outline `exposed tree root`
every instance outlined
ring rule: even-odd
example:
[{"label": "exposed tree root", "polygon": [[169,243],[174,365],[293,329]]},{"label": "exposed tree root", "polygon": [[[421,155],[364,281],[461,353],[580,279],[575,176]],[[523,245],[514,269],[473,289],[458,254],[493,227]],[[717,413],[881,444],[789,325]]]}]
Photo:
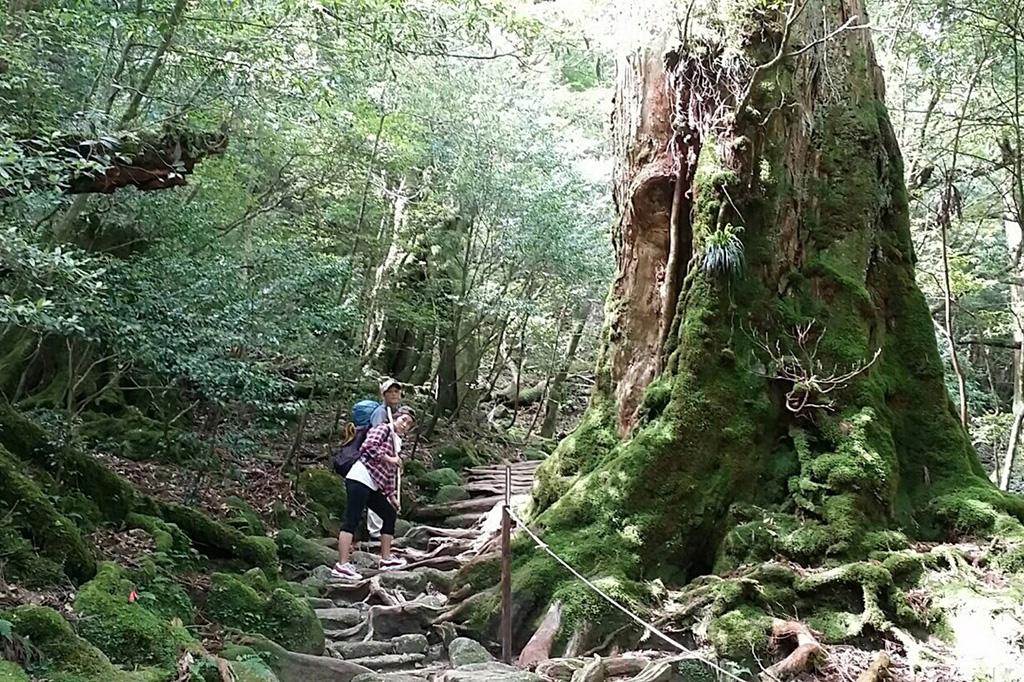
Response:
[{"label": "exposed tree root", "polygon": [[603,682],[607,679],[612,678],[637,675],[647,668],[650,662],[648,658],[636,656],[604,658],[597,657],[582,668],[574,672],[570,682]]},{"label": "exposed tree root", "polygon": [[536,673],[546,679],[563,680],[570,680],[576,671],[580,669],[585,665],[582,660],[575,658],[554,658],[539,663],[536,668]]},{"label": "exposed tree root", "polygon": [[761,680],[785,680],[816,668],[820,658],[824,652],[816,637],[809,627],[802,623],[794,621],[786,621],[776,620],[772,628],[772,635],[775,642],[779,643],[795,640],[797,646],[787,657],[773,665],[763,672],[761,676]]},{"label": "exposed tree root", "polygon": [[554,641],[557,636],[561,623],[562,606],[560,601],[554,601],[544,619],[521,652],[518,661],[519,667],[526,668],[534,666],[538,663],[549,658]]},{"label": "exposed tree root", "polygon": [[875,659],[869,668],[858,677],[857,682],[881,682],[891,679],[889,672],[891,661],[888,655],[884,652],[880,652]]}]

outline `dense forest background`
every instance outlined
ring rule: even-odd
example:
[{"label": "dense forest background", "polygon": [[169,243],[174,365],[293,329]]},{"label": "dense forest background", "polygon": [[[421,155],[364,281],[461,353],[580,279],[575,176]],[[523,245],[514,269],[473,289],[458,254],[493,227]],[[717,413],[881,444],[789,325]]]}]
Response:
[{"label": "dense forest background", "polygon": [[[339,405],[373,391],[373,378],[384,373],[415,386],[429,414],[469,424],[490,422],[512,430],[518,443],[529,433],[556,436],[556,408],[569,393],[585,396],[610,272],[607,125],[616,48],[624,42],[625,10],[614,5],[543,3],[525,13],[484,3],[416,4],[364,1],[335,8],[308,3],[7,3],[0,80],[3,96],[0,219],[3,223],[0,389],[14,404],[44,410],[75,439],[113,402],[141,408],[144,417],[171,424],[204,424],[207,441],[239,454],[257,441],[259,428],[284,428],[322,400]],[[932,306],[951,389],[981,455],[1004,488],[1019,480],[1015,459],[1023,417],[1021,323],[1019,22],[1014,5],[975,6],[914,1],[870,7],[912,193],[919,281]],[[539,419],[517,417],[519,392],[550,405]],[[245,414],[244,426],[225,418]]]},{"label": "dense forest background", "polygon": [[[376,396],[383,375],[398,379],[421,417],[413,441],[408,508],[438,501],[439,488],[466,481],[430,475],[499,459],[543,459],[577,426],[597,380],[594,368],[611,340],[604,300],[617,270],[612,226],[626,207],[614,205],[610,189],[614,163],[609,134],[618,59],[666,27],[666,16],[688,22],[687,2],[502,2],[487,0],[208,1],[204,0],[6,0],[0,14],[0,484],[0,608],[32,601],[63,608],[97,568],[91,558],[61,555],[65,544],[94,546],[100,557],[138,568],[140,546],[124,528],[175,539],[166,574],[189,573],[202,593],[210,584],[175,533],[214,558],[221,526],[276,546],[239,540],[220,558],[265,568],[279,559],[308,571],[325,556],[276,532],[321,537],[335,533],[344,493],[325,466],[354,400]],[[872,36],[886,83],[889,112],[905,161],[917,279],[930,308],[952,404],[994,484],[1024,493],[1024,166],[1024,1],[879,0],[868,5]],[[785,16],[792,4],[783,0],[722,0],[721,7],[766,25]],[[98,462],[146,497],[127,504],[84,462]],[[75,540],[39,531],[41,518],[73,523]],[[217,527],[181,511],[200,508]]]}]

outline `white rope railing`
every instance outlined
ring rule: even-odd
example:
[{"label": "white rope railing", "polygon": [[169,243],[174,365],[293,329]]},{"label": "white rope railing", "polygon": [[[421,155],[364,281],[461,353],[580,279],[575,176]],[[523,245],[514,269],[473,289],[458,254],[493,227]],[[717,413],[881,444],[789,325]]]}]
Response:
[{"label": "white rope railing", "polygon": [[657,636],[668,644],[700,661],[722,675],[738,682],[748,681],[725,669],[693,650],[688,648],[663,632],[655,626],[645,621],[622,605],[579,572],[559,556],[531,530],[523,520],[512,510],[511,505],[506,505],[505,509],[511,518],[533,541],[540,548],[547,553],[574,576],[606,601],[648,632]]}]

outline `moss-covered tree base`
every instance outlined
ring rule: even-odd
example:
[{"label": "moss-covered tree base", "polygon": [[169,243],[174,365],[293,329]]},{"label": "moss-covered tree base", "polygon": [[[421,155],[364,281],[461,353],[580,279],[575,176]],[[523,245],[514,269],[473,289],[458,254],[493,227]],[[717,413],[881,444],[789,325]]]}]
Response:
[{"label": "moss-covered tree base", "polygon": [[[915,280],[903,168],[866,30],[823,37],[822,30],[863,14],[862,3],[808,1],[793,17],[759,3],[695,3],[683,45],[642,51],[621,65],[615,116],[616,198],[622,214],[615,235],[620,270],[607,305],[606,337],[591,405],[581,425],[540,468],[531,506],[532,525],[558,554],[616,597],[640,611],[668,601],[670,612],[694,610],[692,635],[727,656],[764,652],[773,617],[806,619],[830,642],[937,626],[931,614],[908,595],[931,555],[914,556],[914,544],[977,537],[1024,538],[1024,499],[999,492],[989,482],[947,396],[930,313]],[[514,590],[528,603],[523,634],[556,598],[565,606],[564,639],[584,631],[593,644],[621,624],[611,610],[546,556],[524,544],[517,546]],[[676,289],[663,283],[671,251],[685,263]],[[486,603],[473,616],[486,621]],[[673,598],[665,591],[690,586]]]}]

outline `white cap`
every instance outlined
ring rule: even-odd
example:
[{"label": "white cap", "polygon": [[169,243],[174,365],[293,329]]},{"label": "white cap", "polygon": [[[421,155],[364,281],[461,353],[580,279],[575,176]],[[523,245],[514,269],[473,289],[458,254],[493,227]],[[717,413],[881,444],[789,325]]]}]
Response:
[{"label": "white cap", "polygon": [[401,390],[401,383],[390,377],[385,377],[380,384],[380,390],[381,394],[385,393],[388,390],[393,387],[397,387]]}]

